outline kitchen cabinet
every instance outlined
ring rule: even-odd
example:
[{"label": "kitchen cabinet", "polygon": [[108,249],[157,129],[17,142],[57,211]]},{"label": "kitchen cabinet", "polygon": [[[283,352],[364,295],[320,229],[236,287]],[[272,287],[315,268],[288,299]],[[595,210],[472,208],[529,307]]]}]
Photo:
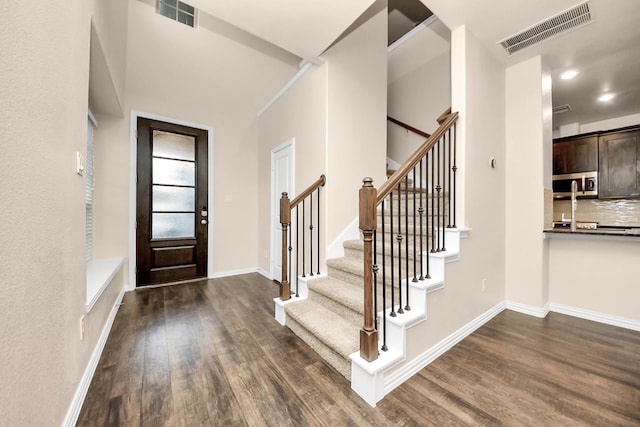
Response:
[{"label": "kitchen cabinet", "polygon": [[599,190],[599,198],[640,197],[640,130],[629,130],[629,131],[601,134],[599,142],[599,168],[600,173]]},{"label": "kitchen cabinet", "polygon": [[555,140],[553,144],[553,174],[557,175],[582,172],[598,171],[598,135],[589,136],[569,137]]}]

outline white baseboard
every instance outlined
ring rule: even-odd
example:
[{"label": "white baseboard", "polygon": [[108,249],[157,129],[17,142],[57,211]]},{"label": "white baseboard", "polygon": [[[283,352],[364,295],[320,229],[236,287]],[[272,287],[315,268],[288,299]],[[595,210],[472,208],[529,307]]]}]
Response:
[{"label": "white baseboard", "polygon": [[273,280],[273,277],[270,272],[265,270],[261,268],[257,268],[257,273],[270,280]]},{"label": "white baseboard", "polygon": [[360,238],[359,222],[359,218],[357,218],[327,247],[326,259],[332,259],[339,258],[344,256],[344,250],[343,243],[348,240],[355,240]]},{"label": "white baseboard", "polygon": [[505,303],[501,302],[482,314],[447,337],[436,344],[421,355],[392,374],[384,377],[384,395],[386,395],[443,354],[476,330],[482,326],[505,309]]},{"label": "white baseboard", "polygon": [[540,318],[544,318],[548,314],[550,307],[549,303],[545,304],[542,308],[524,304],[506,300],[505,303],[505,308],[514,311],[524,314]]},{"label": "white baseboard", "polygon": [[75,426],[78,418],[88,390],[102,353],[118,310],[124,296],[125,291],[124,286],[120,291],[117,297],[114,305],[108,317],[85,370],[80,383],[77,389],[62,425],[66,427],[71,427]]},{"label": "white baseboard", "polygon": [[241,269],[235,270],[231,270],[213,273],[209,274],[208,278],[210,279],[227,277],[245,274],[254,273],[259,273],[266,277],[267,277],[271,274],[264,272],[268,275],[266,275],[262,272],[260,268],[255,267],[253,268]]},{"label": "white baseboard", "polygon": [[607,314],[583,309],[554,303],[550,303],[549,306],[550,311],[597,322],[610,325],[637,331],[640,331],[640,321],[611,315]]}]

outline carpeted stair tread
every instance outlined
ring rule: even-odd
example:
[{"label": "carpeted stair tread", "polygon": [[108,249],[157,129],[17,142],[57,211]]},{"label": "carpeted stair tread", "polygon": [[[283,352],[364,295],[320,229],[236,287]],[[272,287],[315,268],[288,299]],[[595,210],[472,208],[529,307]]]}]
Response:
[{"label": "carpeted stair tread", "polygon": [[314,292],[316,292],[331,300],[335,301],[336,303],[356,312],[362,314],[364,313],[364,306],[363,301],[364,297],[362,288],[354,286],[353,285],[330,276],[310,282],[309,283],[309,289]]},{"label": "carpeted stair tread", "polygon": [[288,305],[286,307],[287,316],[291,316],[295,321],[325,345],[346,359],[360,347],[358,341],[360,326],[359,326],[348,321],[334,312],[309,299],[297,303]]}]

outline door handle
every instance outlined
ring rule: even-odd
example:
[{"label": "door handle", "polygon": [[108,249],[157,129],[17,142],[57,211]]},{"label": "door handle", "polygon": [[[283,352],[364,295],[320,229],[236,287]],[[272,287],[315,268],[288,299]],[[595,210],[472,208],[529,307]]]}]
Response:
[{"label": "door handle", "polygon": [[200,221],[202,225],[207,225],[208,221],[205,219],[203,219]]}]

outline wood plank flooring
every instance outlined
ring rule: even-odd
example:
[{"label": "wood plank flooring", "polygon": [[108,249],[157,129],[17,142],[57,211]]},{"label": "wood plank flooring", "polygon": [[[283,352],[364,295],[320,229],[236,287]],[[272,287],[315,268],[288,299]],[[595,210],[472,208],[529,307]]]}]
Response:
[{"label": "wood plank flooring", "polygon": [[83,406],[77,426],[362,426],[474,426],[478,425],[533,426],[640,426],[640,333],[552,313],[545,319],[538,319],[506,310],[386,397],[375,409],[370,407],[351,391],[349,383],[288,329],[279,325],[273,318],[273,299],[278,293],[277,285],[257,274],[238,276],[126,293]]}]

